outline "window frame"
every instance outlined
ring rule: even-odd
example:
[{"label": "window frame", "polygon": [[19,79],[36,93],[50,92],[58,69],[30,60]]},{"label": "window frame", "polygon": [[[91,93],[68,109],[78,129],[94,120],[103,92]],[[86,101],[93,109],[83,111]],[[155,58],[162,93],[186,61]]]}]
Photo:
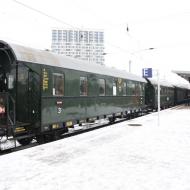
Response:
[{"label": "window frame", "polygon": [[[80,96],[88,96],[88,77],[86,76],[80,76],[79,83],[79,92]],[[84,87],[85,91],[81,91],[81,85],[82,85],[81,81],[83,81],[80,79],[84,79],[86,80],[82,80],[86,82],[86,86]],[[81,92],[82,92],[82,93],[81,94]]]},{"label": "window frame", "polygon": [[115,80],[112,82],[112,96],[117,96],[117,84]]},{"label": "window frame", "polygon": [[127,83],[128,82],[124,81],[122,86],[123,88],[123,96],[127,96]]},{"label": "window frame", "polygon": [[[106,80],[102,78],[99,78],[98,81],[98,95],[101,96],[105,96],[106,94]],[[103,87],[104,91],[104,93],[100,94],[100,87]],[[104,81],[104,83],[103,83],[99,81]],[[102,86],[103,85],[105,86]]]},{"label": "window frame", "polygon": [[[65,88],[65,75],[62,73],[53,73],[52,76],[53,80],[51,81],[53,81],[52,88],[52,92],[53,96],[64,96]],[[57,77],[62,77],[62,81],[63,89],[62,88],[63,92],[60,94],[55,93],[58,92],[56,90],[57,84],[55,84],[55,77],[54,79],[55,75]]]}]

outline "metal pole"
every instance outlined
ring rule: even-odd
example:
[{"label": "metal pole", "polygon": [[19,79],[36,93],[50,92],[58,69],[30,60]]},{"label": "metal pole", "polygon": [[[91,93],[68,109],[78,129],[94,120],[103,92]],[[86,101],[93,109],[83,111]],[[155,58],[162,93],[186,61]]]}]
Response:
[{"label": "metal pole", "polygon": [[131,72],[131,60],[129,60],[129,72]]},{"label": "metal pole", "polygon": [[160,126],[160,83],[159,74],[159,70],[157,70],[157,76],[158,90],[158,126]]}]

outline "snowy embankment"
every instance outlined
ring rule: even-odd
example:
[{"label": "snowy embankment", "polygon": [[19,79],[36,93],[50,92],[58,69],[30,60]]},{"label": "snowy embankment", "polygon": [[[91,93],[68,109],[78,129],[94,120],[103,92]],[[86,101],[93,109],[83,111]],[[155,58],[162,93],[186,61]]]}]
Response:
[{"label": "snowy embankment", "polygon": [[[157,126],[157,113],[149,115],[101,129],[58,141],[0,157],[0,166],[1,170],[0,177],[0,190],[35,190],[79,190],[115,190],[119,189],[124,190],[181,190],[190,189],[190,109],[186,109],[174,110],[170,109],[160,112],[160,126]],[[132,124],[141,124],[141,126],[129,126],[130,122]]]}]

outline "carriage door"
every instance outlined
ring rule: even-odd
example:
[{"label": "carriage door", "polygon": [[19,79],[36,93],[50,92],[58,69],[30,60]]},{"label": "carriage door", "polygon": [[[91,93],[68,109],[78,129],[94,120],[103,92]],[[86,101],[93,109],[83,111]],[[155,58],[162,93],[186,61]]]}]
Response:
[{"label": "carriage door", "polygon": [[28,84],[29,100],[28,98],[29,104],[29,120],[32,122],[30,123],[37,124],[40,120],[40,76],[35,72],[30,69],[29,68],[28,77]]}]

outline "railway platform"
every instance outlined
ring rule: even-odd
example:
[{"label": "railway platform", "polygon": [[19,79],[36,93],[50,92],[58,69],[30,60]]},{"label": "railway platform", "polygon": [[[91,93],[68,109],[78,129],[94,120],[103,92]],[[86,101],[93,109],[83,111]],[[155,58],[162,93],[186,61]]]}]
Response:
[{"label": "railway platform", "polygon": [[190,189],[190,129],[190,113],[189,106],[180,106],[168,109],[160,112],[160,126],[157,125],[157,112],[145,116],[86,133],[28,149],[6,155],[0,157],[1,176],[0,181],[1,189],[7,189],[11,190],[24,189],[32,190],[36,188],[40,190],[57,190],[61,189],[72,190],[78,189],[89,190],[103,190],[107,189],[112,190],[119,189],[132,190],[140,190],[144,189],[149,190],[171,190],[175,189],[180,190]]}]

